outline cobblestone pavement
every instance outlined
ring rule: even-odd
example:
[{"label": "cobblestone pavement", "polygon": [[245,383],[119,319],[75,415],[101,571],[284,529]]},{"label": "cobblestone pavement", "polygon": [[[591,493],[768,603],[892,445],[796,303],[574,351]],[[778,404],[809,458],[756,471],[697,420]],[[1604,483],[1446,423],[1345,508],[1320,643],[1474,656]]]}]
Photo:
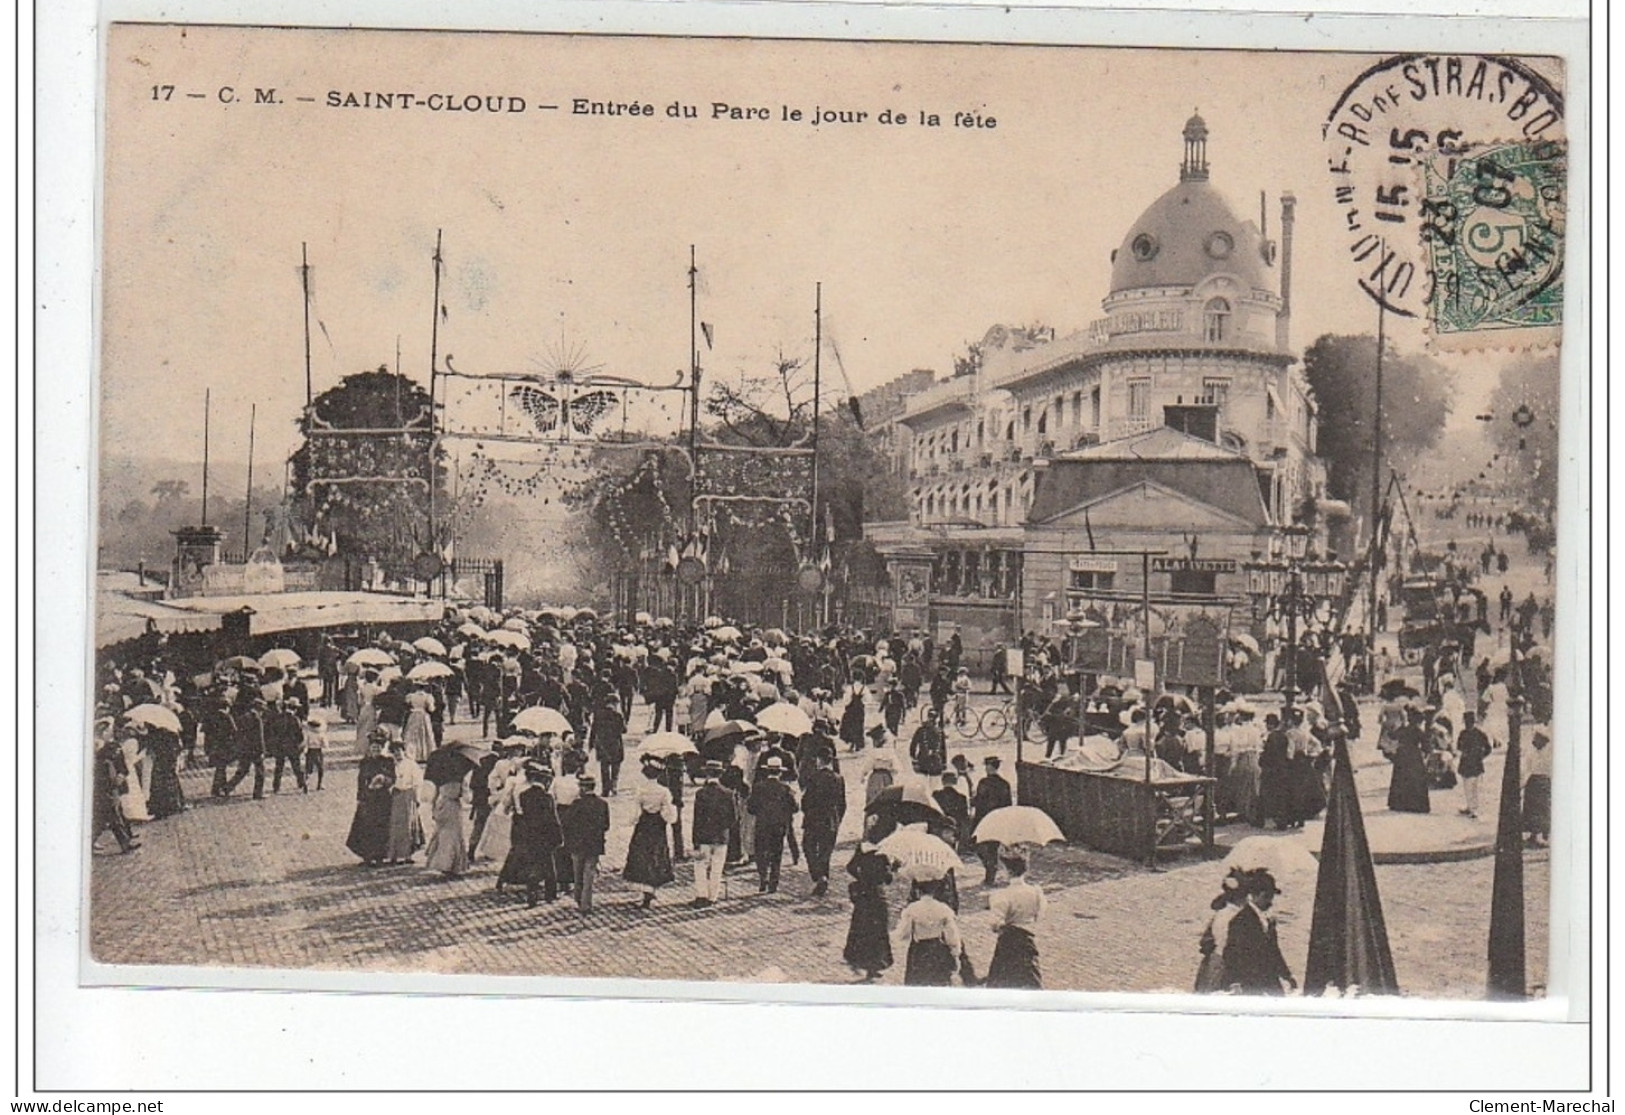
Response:
[{"label": "cobblestone pavement", "polygon": [[[710,910],[690,910],[692,866],[684,863],[647,913],[614,871],[623,863],[634,805],[630,793],[611,798],[612,832],[595,911],[583,916],[568,898],[530,911],[519,897],[493,893],[497,865],[482,863],[462,879],[446,880],[417,866],[362,868],[343,846],[354,802],[354,766],[339,746],[321,792],[284,791],[256,803],[241,793],[226,803],[211,802],[205,772],[188,772],[184,784],[195,806],[179,816],[141,826],[142,850],[121,856],[108,838],[91,862],[90,951],[100,962],[381,971],[855,983],[840,955],[850,913],[843,872],[862,812],[853,806],[835,856],[831,895],[815,899],[804,868],[786,864],[782,891],[758,896],[751,868],[729,873],[728,897]],[[1094,991],[1187,990],[1197,964],[1196,945],[1222,872],[1216,863],[1188,860],[1155,872],[1117,858],[1073,848],[1050,847],[1037,854],[1032,872],[1051,902],[1039,937],[1046,987]],[[1483,989],[1492,858],[1450,863],[1377,867],[1398,977],[1406,994],[1425,997],[1479,997]],[[1544,982],[1547,944],[1547,853],[1525,856],[1530,983]],[[962,921],[974,965],[984,971],[994,945],[978,863],[961,872]],[[1312,887],[1288,883],[1278,906],[1284,955],[1299,975],[1306,955]],[[993,750],[1009,755],[1012,744],[981,741],[958,746],[974,761]],[[861,801],[860,772],[848,763],[849,801]],[[882,982],[901,983],[901,959]],[[904,895],[893,893],[893,919]]]}]

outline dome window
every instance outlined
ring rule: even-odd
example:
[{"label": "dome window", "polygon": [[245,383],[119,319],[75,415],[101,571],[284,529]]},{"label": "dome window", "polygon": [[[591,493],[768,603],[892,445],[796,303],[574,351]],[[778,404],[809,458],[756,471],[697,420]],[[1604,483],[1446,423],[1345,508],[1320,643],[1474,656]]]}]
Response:
[{"label": "dome window", "polygon": [[1131,244],[1131,251],[1137,261],[1148,262],[1155,258],[1161,248],[1155,237],[1145,233],[1141,233],[1134,238]]},{"label": "dome window", "polygon": [[1229,339],[1231,313],[1231,304],[1225,298],[1214,298],[1208,302],[1204,308],[1204,337],[1207,342],[1223,342]]},{"label": "dome window", "polygon": [[1206,252],[1211,258],[1218,259],[1228,258],[1234,250],[1234,240],[1227,232],[1217,231],[1210,235],[1206,243]]}]

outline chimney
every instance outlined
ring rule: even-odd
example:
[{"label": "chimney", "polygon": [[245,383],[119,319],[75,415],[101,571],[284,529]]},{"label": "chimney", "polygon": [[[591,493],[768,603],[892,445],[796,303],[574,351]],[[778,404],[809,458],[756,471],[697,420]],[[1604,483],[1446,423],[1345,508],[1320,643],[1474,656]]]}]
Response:
[{"label": "chimney", "polygon": [[1294,194],[1287,192],[1281,195],[1281,287],[1280,291],[1281,305],[1276,324],[1276,347],[1283,352],[1290,350],[1291,293],[1293,230],[1296,200]]}]

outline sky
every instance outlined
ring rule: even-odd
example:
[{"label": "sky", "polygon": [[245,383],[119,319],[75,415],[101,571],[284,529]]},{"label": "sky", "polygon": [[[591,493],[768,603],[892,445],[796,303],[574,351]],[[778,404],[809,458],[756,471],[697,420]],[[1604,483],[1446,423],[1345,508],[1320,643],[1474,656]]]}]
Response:
[{"label": "sky", "polygon": [[[690,244],[699,254],[698,316],[715,327],[705,375],[732,378],[766,369],[777,350],[811,355],[815,283],[822,283],[824,329],[841,355],[832,386],[863,392],[918,366],[948,373],[954,355],[996,323],[1046,322],[1065,335],[1100,317],[1114,251],[1138,214],[1177,180],[1183,122],[1197,108],[1208,123],[1212,183],[1252,220],[1267,191],[1269,235],[1278,236],[1279,193],[1297,194],[1293,343],[1301,349],[1324,332],[1374,332],[1375,308],[1354,286],[1320,129],[1342,89],[1373,60],[1358,55],[212,28],[119,25],[109,40],[103,207],[101,422],[104,454],[182,460],[201,458],[204,388],[213,388],[212,452],[218,460],[246,460],[249,405],[257,403],[256,459],[262,466],[291,452],[305,391],[301,243],[312,263],[312,381],[318,394],[348,374],[387,364],[428,379],[436,230],[444,236],[439,352],[461,373],[540,373],[571,363],[651,383],[669,383],[688,361]],[[1493,383],[1497,356],[1452,357],[1464,388],[1453,422],[1463,424]],[[523,98],[524,112],[441,112],[425,107],[434,96]],[[410,93],[414,108],[329,107],[328,100],[379,92]],[[574,99],[654,105],[654,116],[576,115]],[[1422,327],[1390,317],[1390,337],[1403,351],[1423,348]],[[766,111],[770,120],[713,118],[716,103]],[[817,108],[870,114],[864,122],[809,123]],[[954,127],[956,111],[996,120],[993,127]],[[697,120],[667,119],[674,101],[696,106]],[[255,88],[275,89],[276,104],[254,104]],[[914,122],[923,108],[942,117],[938,128]],[[910,123],[879,124],[888,107]]]}]

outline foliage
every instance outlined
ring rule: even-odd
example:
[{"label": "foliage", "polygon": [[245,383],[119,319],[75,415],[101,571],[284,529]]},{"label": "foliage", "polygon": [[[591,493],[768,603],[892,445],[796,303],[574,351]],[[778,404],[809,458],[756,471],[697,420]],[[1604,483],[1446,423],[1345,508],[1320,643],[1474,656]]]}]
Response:
[{"label": "foliage", "polygon": [[1492,395],[1487,417],[1490,436],[1497,452],[1520,465],[1508,471],[1526,485],[1524,494],[1536,508],[1549,516],[1555,508],[1557,496],[1558,426],[1560,403],[1559,361],[1556,354],[1533,354],[1520,357],[1503,367]]},{"label": "foliage", "polygon": [[[1323,335],[1305,352],[1304,369],[1320,409],[1318,453],[1327,462],[1329,495],[1352,503],[1358,515],[1369,513],[1376,381],[1376,342],[1371,336]],[[1404,473],[1407,465],[1439,442],[1456,391],[1453,372],[1424,355],[1401,355],[1389,345],[1383,358],[1382,453],[1384,474],[1389,467]]]},{"label": "foliage", "polygon": [[[428,392],[409,378],[380,369],[349,376],[314,399],[310,412],[298,422],[305,441],[292,457],[292,494],[298,502],[302,519],[323,536],[336,534],[339,553],[377,560],[389,577],[406,577],[418,552],[438,548],[429,531],[431,496],[428,483],[433,436],[430,424],[431,402]],[[447,508],[444,452],[437,453],[433,468],[434,507]],[[357,431],[353,434],[321,432],[328,429]],[[356,477],[342,484],[329,481]]]}]

